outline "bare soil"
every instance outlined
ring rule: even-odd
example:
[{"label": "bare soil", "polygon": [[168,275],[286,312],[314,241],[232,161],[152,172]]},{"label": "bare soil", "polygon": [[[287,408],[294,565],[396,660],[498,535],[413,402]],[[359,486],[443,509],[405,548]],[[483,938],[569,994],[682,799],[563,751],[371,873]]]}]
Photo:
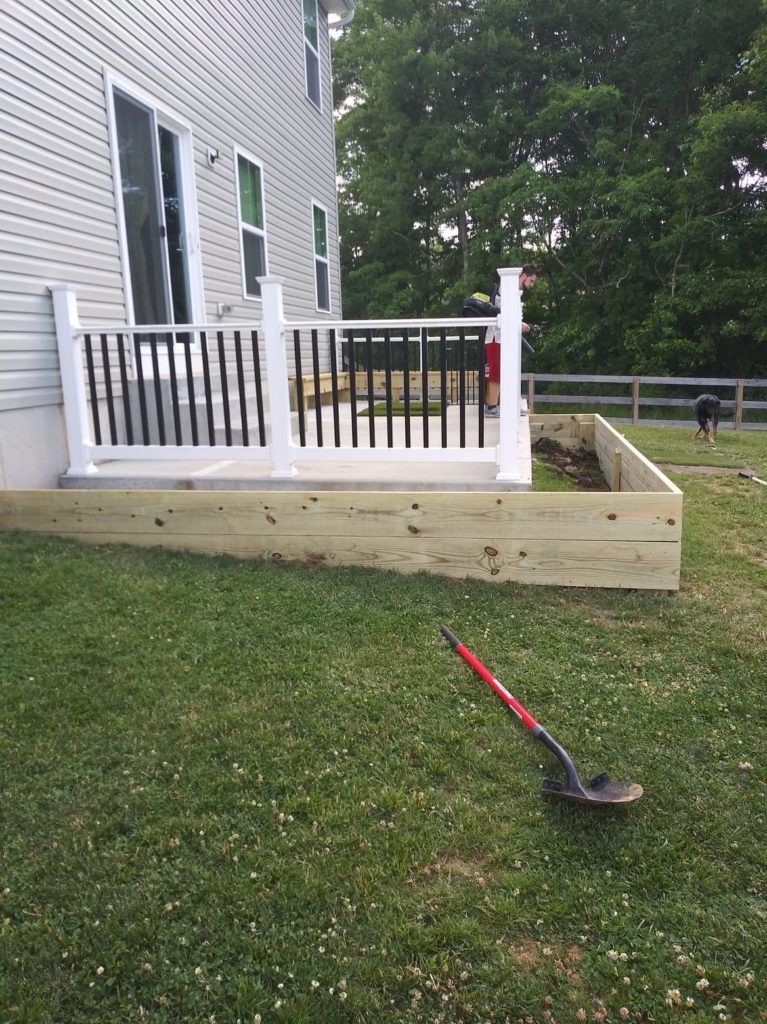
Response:
[{"label": "bare soil", "polygon": [[532,451],[540,461],[552,466],[568,476],[581,488],[589,490],[606,491],[610,490],[602,473],[598,459],[595,453],[582,448],[565,448],[556,441],[548,438],[541,438],[532,445]]}]

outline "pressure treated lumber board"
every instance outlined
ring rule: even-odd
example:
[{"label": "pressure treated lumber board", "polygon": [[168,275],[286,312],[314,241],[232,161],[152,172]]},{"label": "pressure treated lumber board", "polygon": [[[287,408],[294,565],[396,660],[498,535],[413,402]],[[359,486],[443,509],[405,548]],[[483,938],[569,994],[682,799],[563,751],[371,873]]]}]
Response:
[{"label": "pressure treated lumber board", "polygon": [[428,571],[452,577],[548,584],[674,590],[679,586],[681,494],[486,493],[306,492],[238,492],[80,491],[0,491],[0,530],[20,529],[74,536],[93,543],[120,543],[289,561],[388,568],[403,572]]},{"label": "pressure treated lumber board", "polygon": [[678,542],[681,537],[681,495],[550,492],[467,493],[453,492],[282,491],[278,492],[42,490],[4,493],[0,498],[0,528],[55,533],[148,534],[161,543],[168,535],[252,536],[271,544],[274,538],[307,536],[369,538],[388,535],[408,542],[416,537],[444,539],[486,537],[495,540],[566,540]]},{"label": "pressure treated lumber board", "polygon": [[603,542],[565,541],[536,541],[513,544],[500,542],[498,547],[478,541],[452,540],[448,548],[443,542],[419,540],[405,548],[397,538],[351,538],[303,537],[266,547],[255,538],[247,536],[180,535],[166,537],[161,546],[155,536],[143,534],[82,533],[75,536],[80,541],[101,545],[128,543],[132,546],[178,550],[214,555],[226,554],[246,558],[262,558],[278,563],[294,561],[332,567],[353,566],[392,570],[405,573],[429,572],[458,579],[475,578],[495,581],[569,586],[667,590],[678,590],[678,545],[641,542],[610,545]]},{"label": "pressure treated lumber board", "polygon": [[595,430],[595,417],[593,413],[571,414],[536,414],[529,415],[529,423],[531,444],[540,439],[545,438],[555,440],[565,448],[582,447],[593,450]]},{"label": "pressure treated lumber board", "polygon": [[614,458],[616,451],[620,452],[620,491],[651,493],[681,493],[674,483],[612,426],[600,416],[595,416],[595,448],[602,471],[608,480],[612,479]]}]

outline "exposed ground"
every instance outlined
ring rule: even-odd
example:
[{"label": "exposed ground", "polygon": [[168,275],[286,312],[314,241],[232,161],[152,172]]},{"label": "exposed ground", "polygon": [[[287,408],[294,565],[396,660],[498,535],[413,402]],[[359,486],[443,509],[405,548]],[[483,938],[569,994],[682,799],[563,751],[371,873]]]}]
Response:
[{"label": "exposed ground", "polygon": [[533,456],[536,461],[544,463],[572,481],[579,489],[606,491],[610,489],[602,473],[596,453],[580,448],[564,448],[557,441],[547,438],[541,438],[532,445]]}]

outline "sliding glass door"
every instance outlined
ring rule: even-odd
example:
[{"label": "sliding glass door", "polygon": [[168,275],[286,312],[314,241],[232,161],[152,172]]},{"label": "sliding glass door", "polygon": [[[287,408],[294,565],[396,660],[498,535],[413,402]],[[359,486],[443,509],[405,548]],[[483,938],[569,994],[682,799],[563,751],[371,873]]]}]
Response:
[{"label": "sliding glass door", "polygon": [[190,264],[181,139],[177,132],[160,122],[154,109],[115,88],[113,94],[124,239],[128,265],[126,273],[134,324],[190,323],[192,317],[192,287]]}]

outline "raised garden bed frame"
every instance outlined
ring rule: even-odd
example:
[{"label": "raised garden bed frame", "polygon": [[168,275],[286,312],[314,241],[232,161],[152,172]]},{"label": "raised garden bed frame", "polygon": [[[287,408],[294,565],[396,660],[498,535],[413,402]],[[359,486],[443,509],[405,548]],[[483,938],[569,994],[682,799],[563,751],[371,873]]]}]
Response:
[{"label": "raised garden bed frame", "polygon": [[120,543],[267,559],[277,562],[299,561],[330,566],[360,566],[410,572],[424,571],[460,579],[470,577],[499,582],[675,591],[679,589],[683,492],[601,417],[594,414],[530,416],[531,439],[551,437],[565,446],[583,446],[596,452],[610,492],[415,491],[291,490],[278,488],[269,491],[35,490],[0,492],[0,528],[71,536],[93,543]]}]

